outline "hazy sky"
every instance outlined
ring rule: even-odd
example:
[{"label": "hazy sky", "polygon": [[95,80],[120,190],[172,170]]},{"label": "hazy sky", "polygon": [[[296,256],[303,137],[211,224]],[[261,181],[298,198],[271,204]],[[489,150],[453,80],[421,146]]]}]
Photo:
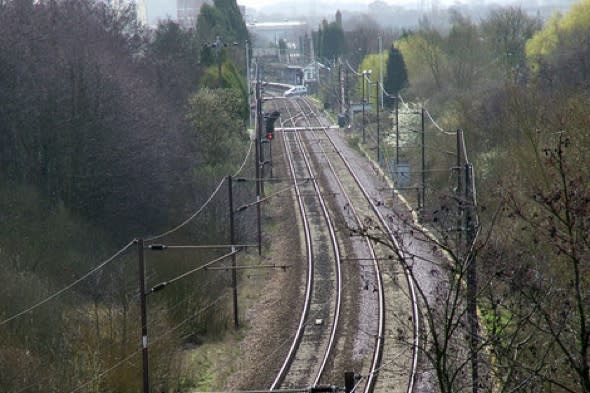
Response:
[{"label": "hazy sky", "polygon": [[[334,1],[302,0],[298,0],[297,3],[298,5],[309,6],[315,5],[317,7],[321,7],[322,4],[329,3],[340,3],[343,7],[347,4],[353,4],[357,6],[363,5],[366,6],[375,0],[348,0],[340,1],[332,0]],[[263,7],[281,2],[281,0],[238,0],[238,5],[244,5],[247,7],[258,8],[258,9]],[[385,0],[386,3],[391,4],[405,5],[410,4],[418,4],[420,0]]]},{"label": "hazy sky", "polygon": [[[449,6],[457,3],[468,4],[476,4],[495,3],[499,4],[510,3],[520,3],[523,1],[517,0],[379,0],[391,5],[410,6],[417,8],[423,6],[428,6],[433,3],[442,6]],[[362,6],[367,6],[376,0],[325,0],[321,1],[317,0],[299,0],[295,3],[304,7],[314,6],[318,8],[321,8],[323,4],[329,3],[332,4],[339,4],[343,9],[347,5],[352,4],[357,7]],[[284,2],[284,0],[237,0],[238,4],[254,8],[261,8],[270,5]],[[543,2],[542,0],[537,2]]]},{"label": "hazy sky", "polygon": [[[366,6],[376,0],[290,0],[237,0],[237,4],[259,10],[270,5],[283,4],[287,3],[294,7],[309,11],[312,8],[316,13],[325,5],[330,5],[337,4],[339,8],[346,8],[347,5]],[[175,16],[176,12],[176,0],[146,0],[148,8],[148,16],[150,20],[156,17]],[[429,4],[437,1],[439,5],[449,5],[458,1],[456,0],[381,0],[389,4],[396,5],[417,7],[422,4]],[[481,4],[487,2],[480,0],[458,0],[462,3],[477,2]],[[495,0],[499,4],[508,0]]]},{"label": "hazy sky", "polygon": [[[269,6],[278,5],[287,13],[308,14],[312,15],[321,13],[323,11],[338,9],[354,9],[359,10],[360,7],[365,7],[376,0],[237,0],[237,3],[251,9],[251,11],[264,11],[264,8]],[[522,5],[526,3],[530,3],[539,5],[553,3],[557,2],[557,0],[380,0],[391,5],[397,5],[415,9],[418,8],[429,9],[432,4],[436,4],[440,7],[447,7],[456,4],[473,5],[496,4],[504,5],[508,4],[517,5]],[[148,18],[153,24],[157,19],[169,17],[174,18],[176,14],[176,0],[145,0],[148,8]]]}]

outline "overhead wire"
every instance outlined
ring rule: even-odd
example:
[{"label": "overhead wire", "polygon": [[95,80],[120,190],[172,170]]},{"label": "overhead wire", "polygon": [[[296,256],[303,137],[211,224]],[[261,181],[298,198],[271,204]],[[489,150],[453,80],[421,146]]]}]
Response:
[{"label": "overhead wire", "polygon": [[[54,299],[63,293],[71,289],[87,278],[113,261],[130,247],[134,244],[135,240],[133,240],[115,253],[110,257],[100,263],[94,268],[86,273],[82,276],[66,286],[27,308],[1,321],[0,322],[0,326],[4,325],[9,322],[22,316],[34,310],[44,304]],[[145,241],[152,241],[160,239],[180,229],[185,226],[200,214],[208,205],[219,191],[225,180],[224,177],[219,183],[214,191],[199,209],[181,223],[168,231],[146,238]],[[249,149],[241,165],[234,175],[237,176],[244,168],[252,149],[253,142],[251,139]]]},{"label": "overhead wire", "polygon": [[244,158],[242,163],[238,169],[233,175],[233,177],[235,177],[239,175],[241,173],[245,166],[250,156],[252,149],[253,144],[254,146],[255,139],[251,138],[250,137],[250,142],[248,150]]},{"label": "overhead wire", "polygon": [[212,265],[222,261],[227,258],[231,256],[235,255],[241,250],[237,249],[237,250],[227,253],[214,259],[209,261],[204,264],[189,270],[167,281],[162,282],[158,284],[154,287],[147,293],[152,293],[161,288],[184,278],[198,271],[203,270]]},{"label": "overhead wire", "polygon": [[433,125],[442,133],[446,135],[456,135],[456,134],[452,132],[446,131],[436,123],[436,122],[431,115],[427,109],[424,109],[424,111],[427,116]]},{"label": "overhead wire", "polygon": [[98,380],[130,360],[134,357],[139,355],[141,353],[141,349],[138,349],[134,352],[133,352],[126,357],[122,359],[106,370],[101,372],[90,380],[87,381],[70,391],[70,393],[74,393],[94,382]]},{"label": "overhead wire", "polygon": [[72,288],[90,276],[97,271],[101,269],[113,261],[130,247],[134,244],[135,241],[131,241],[126,245],[110,257],[105,260],[98,265],[94,268],[82,276],[51,295],[27,308],[15,314],[10,317],[5,319],[0,322],[0,326],[4,325],[9,322],[20,317],[21,316],[30,312],[42,305],[52,300],[68,290]]},{"label": "overhead wire", "polygon": [[[179,230],[184,227],[197,217],[209,204],[217,194],[220,190],[225,181],[225,178],[222,178],[214,190],[205,202],[192,214],[186,219],[176,226],[166,231],[159,234],[150,236],[145,239],[145,241],[149,242],[160,239],[169,235]],[[234,177],[239,175],[245,166],[249,157],[251,153],[254,141],[251,138],[248,152],[247,152],[241,165],[238,170],[234,173]]]},{"label": "overhead wire", "polygon": [[[177,330],[188,322],[215,305],[228,296],[227,293],[217,298],[217,299],[205,307],[200,309],[189,317],[185,319],[152,341],[152,343],[156,343],[162,340],[167,335]],[[197,271],[205,269],[210,266],[223,260],[232,255],[235,255],[238,251],[229,253],[210,261],[198,267],[185,272],[166,282],[166,285],[179,280]],[[118,362],[110,368],[104,371],[94,378],[77,387],[69,393],[73,393],[79,390],[118,367],[140,352],[138,349],[137,351]],[[178,303],[182,304],[186,299]],[[180,304],[177,304],[176,307]]]},{"label": "overhead wire", "polygon": [[362,73],[358,73],[349,63],[347,59],[346,63],[344,63],[348,68],[355,76],[359,76],[363,74]]},{"label": "overhead wire", "polygon": [[221,188],[221,187],[225,181],[225,178],[222,178],[215,189],[204,203],[197,210],[181,223],[171,229],[156,235],[153,235],[146,238],[145,241],[149,242],[160,239],[177,231],[185,226],[189,223],[195,218],[204,210],[217,194]]},{"label": "overhead wire", "polygon": [[[477,196],[475,172],[470,162],[468,157],[464,135],[464,133],[461,133],[461,139],[462,153],[466,163],[469,164],[470,178],[474,208],[477,208]],[[427,117],[438,131],[445,135],[452,136],[456,135],[456,133],[444,130],[435,120],[431,114],[426,108],[422,107]],[[411,110],[409,103],[405,101],[402,95],[398,92],[397,97],[402,104],[407,110]],[[357,73],[350,65],[347,60],[345,64],[356,76],[361,75],[361,73]],[[391,97],[394,96],[386,91],[385,87],[381,85],[380,87],[386,96]],[[479,218],[476,209],[475,217],[476,225],[479,226]],[[446,154],[446,152],[434,149],[440,153]]]},{"label": "overhead wire", "polygon": [[[383,368],[390,363],[395,361],[396,360],[392,360],[392,361],[382,365],[378,369],[374,370],[374,372],[378,372],[379,370]],[[357,388],[356,387],[360,382],[360,380],[354,388],[353,390]],[[324,152],[324,156],[326,154],[325,150]],[[371,334],[369,333],[365,332],[367,334]],[[369,375],[371,375],[370,373]]]},{"label": "overhead wire", "polygon": [[405,106],[409,111],[410,107],[409,109],[409,104],[404,100],[402,95],[399,92],[397,96],[398,97],[403,106]]},{"label": "overhead wire", "polygon": [[[170,315],[174,315],[173,313],[181,308],[181,306],[186,306],[190,301],[196,298],[193,296],[185,296],[181,299],[173,304],[167,304],[162,306],[164,312],[159,313],[154,318],[150,318],[153,324],[157,325],[161,322],[170,318]],[[227,272],[223,270],[214,271],[208,272],[207,278],[198,289],[202,293],[210,294],[215,288],[211,287],[215,285],[219,285],[220,281],[222,284]]]}]

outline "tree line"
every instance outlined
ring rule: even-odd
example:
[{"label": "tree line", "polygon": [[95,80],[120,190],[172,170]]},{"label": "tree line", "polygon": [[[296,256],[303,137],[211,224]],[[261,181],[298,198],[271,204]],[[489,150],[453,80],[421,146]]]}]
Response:
[{"label": "tree line", "polygon": [[[181,222],[208,198],[218,180],[236,170],[248,149],[249,139],[245,129],[248,112],[243,53],[225,48],[215,59],[207,59],[206,47],[219,36],[231,43],[248,36],[235,1],[220,0],[206,6],[197,26],[184,28],[172,21],[162,21],[154,30],[138,23],[133,5],[114,8],[103,2],[90,0],[0,1],[0,211],[0,250],[4,300],[0,305],[0,321],[45,298],[83,275],[128,241],[166,230]],[[137,352],[139,327],[136,291],[136,255],[127,249],[117,260],[49,303],[0,326],[0,385],[3,391],[84,391],[138,391],[141,381]],[[178,353],[186,342],[199,342],[224,330],[226,314],[204,307],[227,290],[224,279],[199,276],[195,280],[210,283],[206,286],[180,285],[151,301],[152,328],[161,335],[153,349],[155,385],[164,390],[197,383],[192,375],[188,377]],[[211,201],[212,210],[167,240],[179,243],[225,242],[228,225],[224,215],[215,215],[226,206],[225,194]],[[158,258],[148,265],[148,282],[153,283],[194,265],[194,254]],[[213,258],[212,252],[203,252],[196,257]],[[187,307],[177,307],[182,300]]]},{"label": "tree line", "polygon": [[[376,103],[376,88],[358,78],[362,70],[374,70],[370,80],[375,81],[380,62],[384,58],[385,88],[390,94],[400,92],[406,101],[416,103],[403,111],[419,114],[400,116],[400,129],[408,129],[409,141],[402,140],[401,158],[420,169],[420,156],[412,148],[420,145],[420,109],[426,107],[443,131],[463,130],[477,188],[476,207],[465,195],[465,168],[456,168],[456,140],[435,130],[427,119],[427,168],[449,170],[426,172],[427,188],[422,201],[422,223],[438,236],[434,240],[417,224],[399,234],[401,240],[413,233],[413,243],[427,243],[441,258],[433,274],[444,271],[438,286],[420,285],[422,280],[417,265],[436,261],[422,261],[411,246],[402,246],[408,268],[418,287],[425,325],[421,387],[442,392],[529,391],[590,392],[589,274],[590,265],[589,216],[590,188],[588,127],[590,95],[587,75],[589,70],[590,2],[586,0],[574,4],[568,12],[543,20],[516,7],[496,8],[477,21],[452,8],[447,11],[448,21],[425,15],[416,28],[385,32],[369,20],[347,30],[337,22],[323,22],[314,36],[317,55],[331,59],[344,58],[357,70],[352,83],[347,79],[351,102],[359,102],[363,89],[366,99]],[[381,154],[395,154],[393,114],[381,112]],[[323,101],[338,103],[340,75],[333,71],[330,78],[324,77]],[[374,132],[376,119],[375,108],[366,109],[367,133]],[[480,326],[474,330],[469,309],[471,300],[476,300]],[[474,228],[475,218],[465,219],[475,207],[480,227]],[[378,53],[378,37],[382,36],[386,53]],[[475,293],[465,283],[476,277]],[[407,199],[414,200],[415,189],[405,192]],[[475,238],[474,247],[468,247],[470,238]],[[373,148],[372,140],[364,148]]]},{"label": "tree line", "polygon": [[[450,254],[444,291],[437,294],[439,303],[425,301],[431,330],[426,338],[430,346],[422,349],[436,378],[434,382],[440,392],[487,391],[532,391],[590,392],[589,274],[590,248],[588,211],[590,190],[588,123],[590,98],[587,79],[590,29],[590,1],[580,1],[565,14],[543,21],[516,8],[496,9],[478,23],[457,12],[452,13],[450,26],[440,26],[424,17],[418,28],[403,33],[394,43],[401,53],[407,67],[408,83],[402,94],[427,106],[445,130],[463,129],[476,175],[478,210],[481,225],[475,248],[457,252],[459,236],[452,221],[430,222],[441,240],[435,245]],[[467,293],[462,281],[467,279],[469,265],[477,260],[477,302],[481,325],[475,341],[467,326]],[[434,204],[452,209],[457,202],[452,188]],[[475,350],[479,359],[479,379],[471,380],[472,353],[470,347]]]}]

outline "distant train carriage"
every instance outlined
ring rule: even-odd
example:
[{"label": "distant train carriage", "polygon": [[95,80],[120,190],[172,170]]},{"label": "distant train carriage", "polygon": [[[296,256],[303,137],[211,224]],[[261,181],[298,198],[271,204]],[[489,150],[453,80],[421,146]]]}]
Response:
[{"label": "distant train carriage", "polygon": [[300,86],[295,86],[289,89],[284,93],[284,97],[289,97],[306,95],[307,93],[307,88],[302,85],[298,85]]}]

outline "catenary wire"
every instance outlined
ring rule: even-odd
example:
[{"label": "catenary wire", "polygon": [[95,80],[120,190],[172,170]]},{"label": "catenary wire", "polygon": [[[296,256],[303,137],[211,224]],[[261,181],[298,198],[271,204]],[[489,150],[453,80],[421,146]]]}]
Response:
[{"label": "catenary wire", "polygon": [[239,175],[244,168],[247,162],[252,150],[252,145],[253,147],[255,139],[250,138],[250,142],[248,150],[246,154],[242,163],[239,168],[233,175],[233,177],[235,177]]},{"label": "catenary wire", "polygon": [[452,132],[446,131],[436,123],[436,122],[431,115],[427,109],[424,109],[424,111],[427,116],[434,126],[442,133],[446,135],[456,135],[456,134]]},{"label": "catenary wire", "polygon": [[224,183],[226,178],[222,178],[213,192],[200,208],[195,211],[192,215],[176,226],[171,229],[159,234],[150,236],[145,239],[145,241],[152,241],[160,239],[177,231],[185,226],[189,223],[201,213],[208,205],[213,199],[219,191]]}]

